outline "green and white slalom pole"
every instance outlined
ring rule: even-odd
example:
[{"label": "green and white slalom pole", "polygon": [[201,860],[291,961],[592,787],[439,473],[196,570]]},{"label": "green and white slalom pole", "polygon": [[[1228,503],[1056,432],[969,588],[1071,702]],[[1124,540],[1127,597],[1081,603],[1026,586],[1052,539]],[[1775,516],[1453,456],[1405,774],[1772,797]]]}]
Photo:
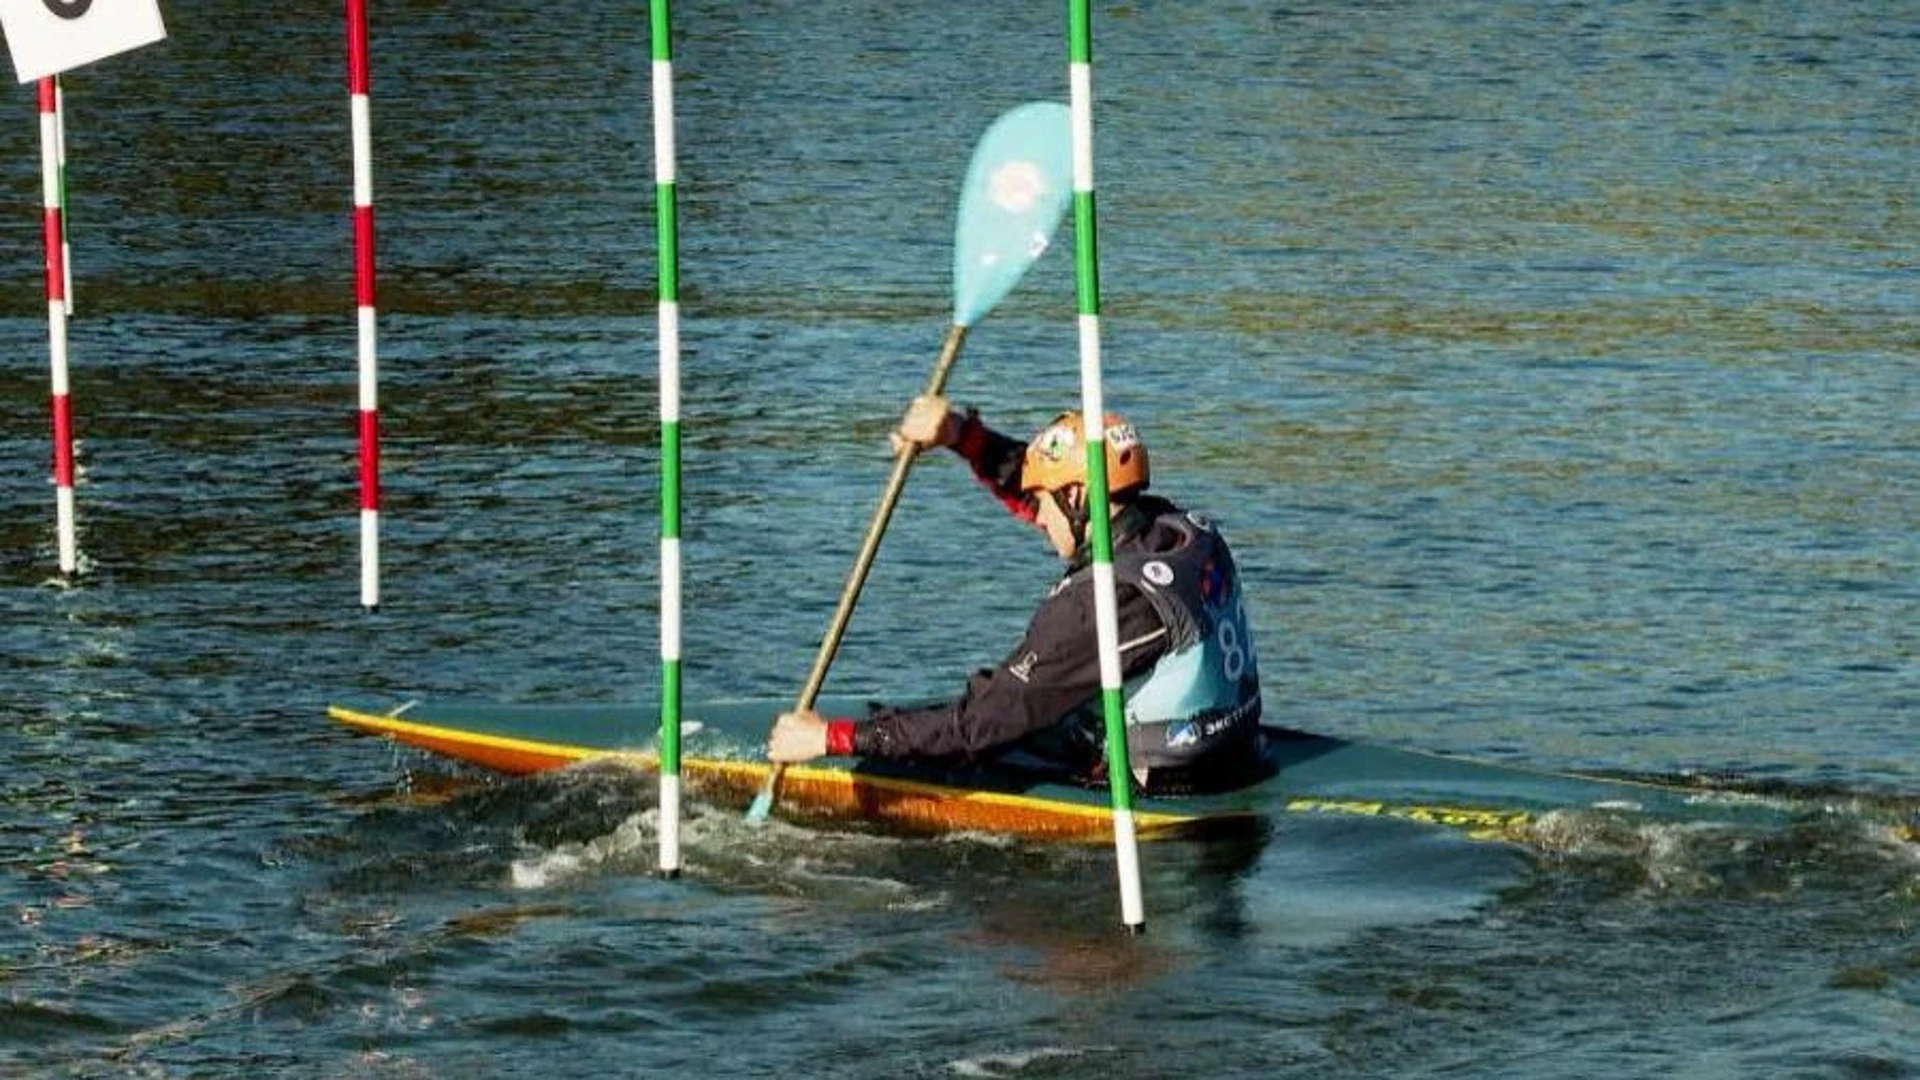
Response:
[{"label": "green and white slalom pole", "polygon": [[70,227],[71,222],[68,192],[66,137],[63,81],[58,74],[53,77],[55,109],[55,121],[59,178],[59,198],[62,226],[62,270],[64,277],[64,306],[69,317],[73,312],[73,296]]},{"label": "green and white slalom pole", "polygon": [[650,0],[653,118],[655,156],[658,269],[658,341],[661,484],[660,529],[660,653],[661,657],[659,867],[665,876],[677,876],[680,869],[681,755],[681,682],[682,580],[680,538],[680,362],[677,290],[677,229],[676,158],[669,0]]},{"label": "green and white slalom pole", "polygon": [[1090,20],[1088,0],[1069,0],[1069,69],[1072,142],[1075,268],[1081,372],[1083,428],[1086,438],[1090,534],[1103,709],[1123,924],[1134,934],[1144,929],[1144,914],[1122,688],[1106,462],[1106,428],[1101,375],[1098,274],[1093,170]]}]

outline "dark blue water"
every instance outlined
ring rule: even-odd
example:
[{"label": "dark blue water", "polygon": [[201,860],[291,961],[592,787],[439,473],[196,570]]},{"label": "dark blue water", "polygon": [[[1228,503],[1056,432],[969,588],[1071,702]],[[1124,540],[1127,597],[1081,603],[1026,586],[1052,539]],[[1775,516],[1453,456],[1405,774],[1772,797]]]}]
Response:
[{"label": "dark blue water", "polygon": [[[1168,493],[1223,520],[1247,575],[1272,716],[1323,733],[1555,768],[1738,775],[1794,794],[1788,825],[1702,828],[1575,815],[1502,845],[1405,822],[1285,815],[1252,841],[1146,849],[1147,935],[1119,935],[1110,853],[964,838],[924,841],[773,825],[691,806],[684,879],[655,879],[650,784],[615,772],[492,783],[327,725],[327,701],[380,694],[561,701],[647,698],[658,682],[652,173],[645,10],[501,2],[400,5],[372,13],[386,496],[384,609],[358,609],[348,117],[340,11],[211,1],[167,10],[171,39],[68,79],[82,575],[67,588],[54,575],[37,136],[28,88],[0,129],[0,169],[17,211],[0,229],[0,710],[0,1069],[25,1075],[350,1076],[603,1075],[1893,1077],[1920,1074],[1920,854],[1902,829],[1920,792],[1920,242],[1916,4],[1117,4],[1094,12],[1107,398],[1141,425]],[[1043,5],[685,4],[676,12],[685,321],[689,696],[790,698],[802,679],[886,472],[885,431],[932,361],[945,325],[954,192],[974,139],[1007,106],[1065,94],[1064,11]],[[957,466],[916,469],[829,688],[894,696],[946,692],[1009,645],[1056,568],[1032,533],[993,514]],[[1070,260],[1056,251],[972,335],[951,392],[1019,432],[1078,395]]]}]

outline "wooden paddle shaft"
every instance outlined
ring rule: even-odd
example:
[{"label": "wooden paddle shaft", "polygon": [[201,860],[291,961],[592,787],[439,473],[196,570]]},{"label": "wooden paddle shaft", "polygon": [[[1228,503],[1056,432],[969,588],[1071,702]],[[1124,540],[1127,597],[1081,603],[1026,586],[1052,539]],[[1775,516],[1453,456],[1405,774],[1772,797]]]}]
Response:
[{"label": "wooden paddle shaft", "polygon": [[[796,703],[796,711],[811,710],[816,702],[874,560],[893,511],[903,491],[909,473],[919,448],[909,444],[902,446],[896,456],[891,474],[805,684]],[[963,343],[968,328],[956,322],[948,331],[922,396],[933,396],[941,394]]]}]

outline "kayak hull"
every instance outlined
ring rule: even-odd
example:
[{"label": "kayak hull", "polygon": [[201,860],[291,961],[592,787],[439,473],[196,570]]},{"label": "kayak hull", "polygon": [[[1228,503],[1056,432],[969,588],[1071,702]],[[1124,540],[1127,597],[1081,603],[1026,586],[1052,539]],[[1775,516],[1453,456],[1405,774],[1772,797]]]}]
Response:
[{"label": "kayak hull", "polygon": [[[1550,772],[1364,743],[1276,727],[1263,727],[1260,767],[1246,787],[1218,794],[1133,798],[1136,831],[1142,839],[1173,839],[1253,832],[1281,813],[1395,818],[1447,827],[1477,839],[1527,841],[1538,818],[1550,812],[1588,810],[1670,821],[1780,824],[1795,812],[1791,805],[1734,790],[1659,781]],[[1087,787],[1060,774],[997,763],[902,763],[828,758],[784,771],[777,812],[795,818],[855,820],[918,833],[978,831],[1032,838],[1095,841],[1112,837],[1112,810],[1105,786]],[[328,715],[348,727],[498,773],[519,775],[559,769],[590,761],[616,761],[644,771],[658,771],[657,712],[647,705],[560,704],[556,705],[413,701],[392,705],[333,705]],[[779,702],[742,700],[688,705],[683,711],[681,782],[688,792],[715,806],[745,808],[764,786],[772,767],[758,756]],[[866,702],[852,698],[820,701],[825,715],[863,715]]]}]

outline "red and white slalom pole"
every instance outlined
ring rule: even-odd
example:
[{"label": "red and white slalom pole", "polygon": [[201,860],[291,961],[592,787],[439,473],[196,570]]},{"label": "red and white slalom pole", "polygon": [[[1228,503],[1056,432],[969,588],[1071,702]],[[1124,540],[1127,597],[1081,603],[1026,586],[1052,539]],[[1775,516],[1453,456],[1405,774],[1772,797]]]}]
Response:
[{"label": "red and white slalom pole", "polygon": [[374,238],[371,153],[370,80],[366,0],[346,0],[348,58],[354,168],[354,252],[358,327],[360,512],[361,534],[361,603],[371,612],[379,605],[379,463]]},{"label": "red and white slalom pole", "polygon": [[61,574],[71,577],[77,569],[74,485],[75,474],[68,373],[66,286],[60,174],[60,138],[55,78],[45,76],[38,81],[38,102],[42,155],[45,272],[51,366],[53,448],[58,558]]}]

